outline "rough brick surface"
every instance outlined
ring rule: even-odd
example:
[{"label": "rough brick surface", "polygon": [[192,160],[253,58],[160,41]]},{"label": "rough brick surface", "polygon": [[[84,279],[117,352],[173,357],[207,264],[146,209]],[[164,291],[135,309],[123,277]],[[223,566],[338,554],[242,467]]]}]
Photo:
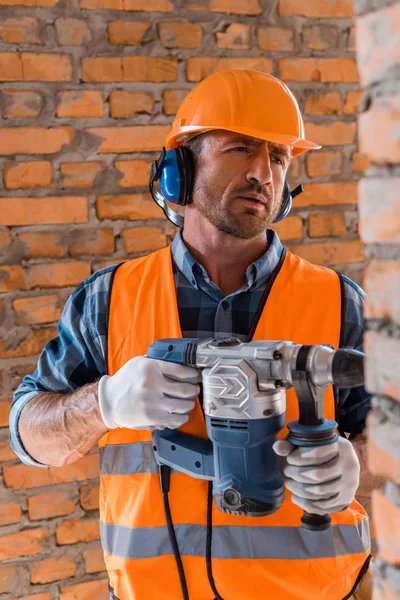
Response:
[{"label": "rough brick surface", "polygon": [[76,573],[76,565],[74,559],[70,556],[65,556],[58,559],[51,558],[40,561],[34,563],[31,572],[31,582],[34,584],[38,584],[49,583],[62,580],[70,577],[74,577]]},{"label": "rough brick surface", "polygon": [[30,162],[9,162],[4,164],[4,183],[6,188],[11,189],[30,189],[44,187],[52,187],[53,173],[52,163],[48,161],[34,161]]}]

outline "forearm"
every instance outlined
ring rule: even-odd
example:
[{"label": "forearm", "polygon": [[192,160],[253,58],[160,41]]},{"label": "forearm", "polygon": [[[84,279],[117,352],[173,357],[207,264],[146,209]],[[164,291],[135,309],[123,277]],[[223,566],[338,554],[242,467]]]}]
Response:
[{"label": "forearm", "polygon": [[360,482],[356,493],[356,497],[363,498],[370,498],[373,490],[384,485],[385,480],[379,477],[373,475],[369,472],[367,464],[367,437],[363,434],[359,434],[354,439],[350,440],[357,454],[360,464]]},{"label": "forearm", "polygon": [[102,419],[98,402],[98,382],[79,388],[72,394],[59,394],[48,392],[38,395],[26,404],[21,413],[19,421],[19,433],[23,444],[28,453],[37,461],[52,466],[64,466],[75,462],[83,456],[86,455],[107,430]]}]

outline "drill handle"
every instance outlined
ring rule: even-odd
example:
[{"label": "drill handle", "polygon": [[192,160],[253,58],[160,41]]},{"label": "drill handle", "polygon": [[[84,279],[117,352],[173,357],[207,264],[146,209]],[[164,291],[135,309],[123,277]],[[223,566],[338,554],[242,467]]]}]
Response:
[{"label": "drill handle", "polygon": [[201,340],[198,338],[165,338],[155,342],[148,347],[147,356],[154,359],[162,360],[195,367],[196,365],[196,354],[197,344]]}]

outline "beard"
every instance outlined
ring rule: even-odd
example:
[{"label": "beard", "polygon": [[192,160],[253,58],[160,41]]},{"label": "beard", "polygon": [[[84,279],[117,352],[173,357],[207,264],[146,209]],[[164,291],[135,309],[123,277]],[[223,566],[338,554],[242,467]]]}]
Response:
[{"label": "beard", "polygon": [[216,197],[215,190],[206,184],[197,186],[193,196],[196,198],[193,203],[202,216],[206,218],[209,222],[220,231],[236,238],[245,239],[251,239],[255,238],[265,231],[269,227],[276,217],[280,208],[280,203],[275,208],[270,192],[265,190],[255,189],[238,190],[237,196],[245,196],[250,192],[262,194],[266,199],[266,203],[259,208],[248,206],[242,211],[237,213],[233,212],[231,208],[234,201],[230,202],[227,207],[223,207],[220,202],[220,196]]}]

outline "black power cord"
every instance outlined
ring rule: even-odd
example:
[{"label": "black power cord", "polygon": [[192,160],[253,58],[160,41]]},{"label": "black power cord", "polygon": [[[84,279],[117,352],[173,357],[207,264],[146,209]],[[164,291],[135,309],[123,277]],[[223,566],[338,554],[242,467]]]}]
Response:
[{"label": "black power cord", "polygon": [[208,486],[207,513],[207,527],[206,550],[206,562],[208,579],[213,592],[215,596],[214,600],[223,600],[223,599],[218,592],[215,583],[212,571],[212,554],[211,550],[212,546],[212,481],[208,481]]},{"label": "black power cord", "polygon": [[159,465],[160,484],[163,497],[164,507],[169,537],[173,550],[174,556],[178,571],[182,592],[183,600],[189,600],[189,596],[187,586],[186,579],[180,554],[172,520],[168,495],[170,488],[170,481],[171,467],[164,465]]}]

